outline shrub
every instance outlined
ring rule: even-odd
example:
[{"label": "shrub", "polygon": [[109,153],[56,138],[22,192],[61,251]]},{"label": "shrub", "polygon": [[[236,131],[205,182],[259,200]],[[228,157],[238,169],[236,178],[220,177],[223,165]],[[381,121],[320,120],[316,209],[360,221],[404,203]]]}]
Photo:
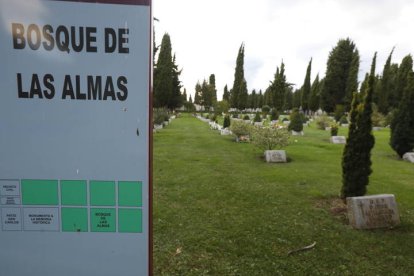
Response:
[{"label": "shrub", "polygon": [[316,125],[318,129],[325,130],[327,126],[328,127],[333,123],[332,119],[331,119],[326,115],[320,115],[316,120]]},{"label": "shrub", "polygon": [[290,123],[288,127],[289,132],[290,131],[292,130],[297,132],[301,132],[303,129],[303,123],[302,116],[297,109],[294,109],[291,114],[290,117]]},{"label": "shrub", "polygon": [[243,120],[250,120],[250,118],[246,113],[243,117]]},{"label": "shrub", "polygon": [[270,120],[273,121],[278,120],[279,116],[279,115],[276,109],[274,107],[271,111],[270,116]]},{"label": "shrub", "polygon": [[289,119],[285,117],[282,119],[282,122],[289,121]]},{"label": "shrub", "polygon": [[336,121],[339,121],[342,116],[344,115],[345,109],[343,105],[336,105],[335,108],[334,117]]},{"label": "shrub", "polygon": [[230,129],[234,135],[238,138],[239,138],[242,136],[246,136],[250,134],[251,129],[251,125],[248,124],[242,121],[233,121],[230,127]]},{"label": "shrub", "polygon": [[348,124],[348,120],[346,116],[344,115],[339,119],[339,123],[342,124]]},{"label": "shrub", "polygon": [[239,115],[237,113],[233,113],[232,118],[236,118],[235,119],[239,118]]},{"label": "shrub", "polygon": [[272,127],[264,127],[266,128],[258,127],[254,127],[252,131],[252,143],[256,146],[262,150],[267,150],[280,149],[287,146],[289,143],[289,132],[285,129],[280,129]]},{"label": "shrub", "polygon": [[227,128],[229,127],[231,123],[230,121],[230,117],[229,115],[225,115],[223,123],[223,128]]},{"label": "shrub", "polygon": [[218,115],[214,114],[212,115],[211,116],[211,121],[216,122],[217,122],[217,116]]},{"label": "shrub", "polygon": [[259,113],[256,113],[254,118],[254,122],[261,122],[261,117]]},{"label": "shrub", "polygon": [[331,126],[331,131],[330,129],[331,135],[332,136],[337,136],[338,132],[338,125],[334,124],[332,125]]},{"label": "shrub", "polygon": [[382,114],[379,112],[378,112],[377,108],[373,108],[373,111],[371,116],[372,124],[375,127],[382,127],[386,126],[386,117]]},{"label": "shrub", "polygon": [[153,123],[159,125],[163,124],[164,121],[168,121],[169,119],[169,117],[167,109],[161,108],[156,108],[158,109],[153,109]]},{"label": "shrub", "polygon": [[268,105],[264,105],[262,108],[262,112],[265,114],[268,114],[270,111],[270,107]]}]

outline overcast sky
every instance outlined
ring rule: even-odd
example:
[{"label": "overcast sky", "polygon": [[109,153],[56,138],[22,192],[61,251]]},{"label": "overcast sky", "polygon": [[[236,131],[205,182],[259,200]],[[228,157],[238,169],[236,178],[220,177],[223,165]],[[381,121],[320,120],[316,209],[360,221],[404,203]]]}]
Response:
[{"label": "overcast sky", "polygon": [[215,74],[219,100],[221,100],[223,88],[227,84],[230,90],[233,84],[237,53],[241,43],[245,42],[245,60],[244,67],[249,93],[254,89],[266,90],[283,58],[285,65],[287,80],[300,87],[303,83],[308,62],[312,57],[312,81],[318,72],[322,78],[325,73],[328,55],[340,38],[351,38],[355,43],[361,55],[360,82],[369,68],[374,52],[378,51],[377,73],[381,72],[386,59],[394,45],[393,62],[399,63],[404,56],[414,52],[414,1],[408,0],[243,0],[153,0],[153,15],[160,20],[154,23],[157,45],[161,43],[162,35],[166,32],[170,34],[173,51],[176,55],[176,62],[183,71],[180,79],[189,94],[193,95],[196,82]]}]

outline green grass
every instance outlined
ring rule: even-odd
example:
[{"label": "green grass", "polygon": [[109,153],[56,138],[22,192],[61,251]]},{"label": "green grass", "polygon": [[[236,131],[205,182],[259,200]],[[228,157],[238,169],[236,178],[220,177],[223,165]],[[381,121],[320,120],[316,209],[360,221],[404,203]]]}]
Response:
[{"label": "green grass", "polygon": [[[331,199],[338,196],[341,186],[341,158],[343,145],[329,144],[329,131],[316,130],[313,126],[305,128],[305,137],[292,137],[292,144],[285,149],[291,162],[284,164],[268,164],[263,161],[262,153],[250,144],[234,142],[232,137],[219,135],[217,131],[210,130],[207,124],[189,116],[174,120],[166,129],[154,134],[154,275],[413,275],[414,268],[414,165],[398,160],[388,144],[389,130],[375,131],[376,145],[373,151],[373,171],[368,188],[369,194],[395,193],[400,212],[402,224],[393,230],[354,231],[346,222],[343,216],[333,216],[329,210]],[[290,250],[308,245],[317,242],[315,249],[287,256]],[[345,135],[346,129],[340,128],[339,135]]]}]

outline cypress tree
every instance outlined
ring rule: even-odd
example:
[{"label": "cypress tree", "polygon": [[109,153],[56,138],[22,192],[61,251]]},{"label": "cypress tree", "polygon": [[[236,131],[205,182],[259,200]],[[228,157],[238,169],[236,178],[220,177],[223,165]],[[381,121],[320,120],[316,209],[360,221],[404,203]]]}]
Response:
[{"label": "cypress tree", "polygon": [[327,64],[326,74],[323,88],[321,92],[321,105],[324,110],[328,112],[333,112],[336,105],[340,104],[345,105],[346,110],[349,110],[349,102],[353,92],[355,92],[358,85],[357,80],[357,75],[359,64],[359,55],[355,45],[349,38],[339,40],[336,47],[330,52]]},{"label": "cypress tree", "polygon": [[201,104],[206,108],[204,109],[209,110],[212,105],[212,101],[211,100],[212,98],[210,92],[211,94],[211,91],[209,85],[205,79],[204,79],[202,84],[201,87]]},{"label": "cypress tree", "polygon": [[259,90],[259,93],[257,99],[257,107],[260,108],[264,105],[264,97],[262,91],[263,90]]},{"label": "cypress tree", "polygon": [[342,163],[342,181],[341,198],[356,196],[362,196],[366,194],[366,187],[369,182],[369,176],[372,172],[371,167],[371,151],[375,143],[374,137],[372,134],[372,124],[371,120],[372,110],[372,98],[375,78],[376,52],[371,65],[371,69],[368,84],[363,103],[359,104],[359,98],[356,92],[354,93],[350,116],[350,125],[347,143],[344,149]]},{"label": "cypress tree", "polygon": [[391,125],[391,134],[390,143],[391,147],[395,150],[397,154],[401,157],[407,152],[413,151],[414,145],[414,80],[414,73],[410,72],[408,76],[406,89],[405,87],[404,91],[403,98],[393,118]]},{"label": "cypress tree", "polygon": [[224,88],[223,93],[222,100],[224,100],[228,102],[230,101],[230,92],[228,90],[227,83]]},{"label": "cypress tree", "polygon": [[389,102],[388,100],[390,95],[392,91],[393,82],[393,78],[391,68],[391,60],[394,49],[394,47],[388,57],[384,66],[381,80],[380,87],[378,90],[377,102],[378,110],[383,114],[387,114],[389,110]]},{"label": "cypress tree", "polygon": [[181,86],[182,88],[181,82],[179,79],[180,73],[181,75],[181,70],[178,69],[178,65],[176,63],[176,57],[174,54],[173,58],[172,77],[173,80],[172,83],[173,86],[172,89],[171,97],[167,105],[169,109],[173,110],[174,109],[183,105],[183,102],[181,92]]},{"label": "cypress tree", "polygon": [[192,97],[190,93],[189,100],[188,102],[193,103]]},{"label": "cypress tree", "polygon": [[167,107],[169,104],[173,94],[173,85],[174,87],[173,78],[173,60],[171,52],[172,51],[170,37],[166,32],[162,39],[160,50],[157,63],[154,72],[154,107]]},{"label": "cypress tree", "polygon": [[195,93],[194,100],[194,104],[201,105],[202,103],[202,88],[199,82],[198,81],[195,87]]},{"label": "cypress tree", "polygon": [[211,100],[212,105],[214,105],[217,101],[217,93],[215,81],[215,75],[213,74],[211,74],[209,78],[209,84]]},{"label": "cypress tree", "polygon": [[269,103],[269,106],[274,107],[278,110],[283,110],[285,97],[286,88],[290,86],[291,85],[287,83],[285,73],[285,66],[282,59],[280,70],[278,66],[274,76],[274,80],[271,84],[269,88],[270,88],[271,98],[271,103]]},{"label": "cypress tree", "polygon": [[311,88],[311,92],[309,96],[309,110],[316,112],[319,108],[320,97],[319,96],[319,87],[320,89],[319,80],[319,74],[318,74],[312,84]]},{"label": "cypress tree", "polygon": [[293,88],[290,86],[286,88],[285,93],[284,105],[282,110],[291,110],[293,107]]},{"label": "cypress tree", "polygon": [[352,59],[349,70],[348,75],[345,91],[345,95],[343,101],[344,106],[346,111],[349,111],[351,105],[353,93],[358,91],[358,76],[360,59],[358,50],[356,48],[352,54]]},{"label": "cypress tree", "polygon": [[311,93],[311,72],[312,58],[311,58],[308,65],[306,72],[304,83],[301,90],[302,91],[301,96],[301,104],[302,108],[305,112],[309,110],[309,100]]},{"label": "cypress tree", "polygon": [[404,90],[407,86],[408,78],[409,73],[413,71],[413,60],[411,55],[406,55],[403,59],[399,67],[398,72],[396,78],[395,88],[392,106],[395,108],[398,108],[399,104],[402,99]]},{"label": "cypress tree", "polygon": [[235,70],[233,87],[231,91],[230,100],[230,106],[236,108],[241,109],[245,107],[247,99],[247,86],[246,82],[244,78],[244,43],[242,43],[239,49],[236,61],[236,66]]}]

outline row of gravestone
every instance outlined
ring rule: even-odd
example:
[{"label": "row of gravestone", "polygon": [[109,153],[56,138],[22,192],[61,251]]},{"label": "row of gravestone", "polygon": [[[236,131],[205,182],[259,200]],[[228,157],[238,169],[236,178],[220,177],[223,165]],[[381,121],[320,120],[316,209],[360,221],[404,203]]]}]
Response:
[{"label": "row of gravestone", "polygon": [[156,132],[162,129],[167,126],[175,119],[176,119],[176,116],[174,115],[170,117],[168,121],[164,121],[163,124],[154,124],[153,127],[153,132]]},{"label": "row of gravestone", "polygon": [[[351,226],[356,229],[392,228],[400,224],[400,218],[398,209],[394,195],[388,194],[383,194],[381,195],[377,195],[354,197],[349,197],[346,199],[347,205],[347,215]],[[269,150],[265,152],[265,156],[266,162],[277,163],[287,163],[287,158],[285,150]],[[198,119],[209,123],[211,129],[220,131],[222,135],[231,135],[231,131],[227,129],[223,129],[220,125],[197,115]],[[347,139],[343,136],[331,136],[331,142],[335,144],[345,144]],[[414,153],[406,154],[405,158],[409,159],[412,162],[414,162]]]}]

